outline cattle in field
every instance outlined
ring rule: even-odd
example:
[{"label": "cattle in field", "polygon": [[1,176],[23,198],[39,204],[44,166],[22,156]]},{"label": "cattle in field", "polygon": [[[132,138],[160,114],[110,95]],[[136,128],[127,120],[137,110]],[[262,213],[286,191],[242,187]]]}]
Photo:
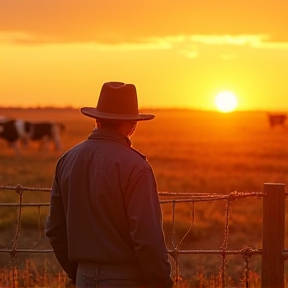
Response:
[{"label": "cattle in field", "polygon": [[0,138],[2,138],[8,142],[9,147],[12,147],[15,151],[16,154],[19,154],[20,150],[19,143],[20,138],[19,133],[17,127],[17,120],[11,120],[4,118],[2,118],[0,122]]},{"label": "cattle in field", "polygon": [[62,147],[61,142],[61,134],[65,128],[63,124],[58,122],[35,122],[25,121],[18,119],[5,119],[0,121],[0,137],[7,141],[9,145],[14,149],[16,154],[20,154],[20,147],[24,147],[28,145],[32,141],[38,142],[40,148],[47,146],[50,142],[54,143],[55,151],[61,151]]},{"label": "cattle in field", "polygon": [[268,113],[268,117],[269,123],[271,128],[274,128],[276,126],[285,126],[285,122],[287,117],[285,114],[272,114]]}]

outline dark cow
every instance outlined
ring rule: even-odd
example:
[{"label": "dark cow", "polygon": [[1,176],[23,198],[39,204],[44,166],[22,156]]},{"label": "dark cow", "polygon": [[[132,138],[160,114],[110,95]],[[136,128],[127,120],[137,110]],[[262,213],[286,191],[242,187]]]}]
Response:
[{"label": "dark cow", "polygon": [[0,120],[0,137],[7,141],[9,146],[13,148],[14,148],[16,154],[19,154],[19,142],[20,138],[19,133],[17,127],[17,120],[11,120],[4,118]]},{"label": "dark cow", "polygon": [[269,114],[268,112],[268,117],[269,123],[271,128],[273,128],[278,125],[279,126],[284,126],[285,124],[285,123],[287,116],[284,114]]},{"label": "dark cow", "polygon": [[39,147],[46,146],[50,142],[54,142],[55,151],[61,151],[61,141],[60,137],[61,133],[65,128],[62,123],[52,122],[32,122],[20,120],[10,119],[4,119],[0,121],[0,137],[4,139],[8,142],[10,146],[14,148],[16,153],[19,154],[20,150],[20,143],[26,147],[30,141],[36,141],[43,145]]},{"label": "dark cow", "polygon": [[12,143],[18,140],[19,138],[18,129],[17,131],[16,124],[16,120],[2,120],[0,123],[0,137],[5,139],[6,140],[10,143]]}]

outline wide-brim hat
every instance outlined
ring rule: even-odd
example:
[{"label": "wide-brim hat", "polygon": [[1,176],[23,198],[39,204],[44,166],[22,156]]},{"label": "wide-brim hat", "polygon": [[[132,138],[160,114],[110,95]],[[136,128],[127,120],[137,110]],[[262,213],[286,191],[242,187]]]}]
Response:
[{"label": "wide-brim hat", "polygon": [[120,82],[108,82],[103,84],[98,101],[98,102],[96,107],[82,107],[81,112],[85,115],[97,119],[125,120],[135,120],[133,121],[149,120],[153,119],[155,116],[151,114],[147,114],[139,113],[138,107],[138,103],[136,87],[132,84],[127,84]]}]

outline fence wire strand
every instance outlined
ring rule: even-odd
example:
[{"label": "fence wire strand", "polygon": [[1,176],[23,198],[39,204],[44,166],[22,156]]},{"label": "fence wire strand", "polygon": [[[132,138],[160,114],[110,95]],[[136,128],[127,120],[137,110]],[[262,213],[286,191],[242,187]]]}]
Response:
[{"label": "fence wire strand", "polygon": [[[221,266],[219,270],[219,277],[221,282],[222,288],[226,288],[225,278],[227,261],[226,256],[229,255],[241,255],[244,257],[245,267],[245,282],[246,288],[249,288],[249,260],[253,255],[262,253],[261,249],[255,249],[248,247],[238,250],[228,250],[229,230],[229,225],[231,209],[231,203],[235,200],[241,198],[247,198],[256,197],[260,198],[265,196],[265,194],[261,192],[239,192],[235,191],[228,194],[222,194],[212,193],[208,194],[204,193],[189,193],[167,192],[158,192],[161,205],[169,203],[172,204],[172,231],[171,240],[172,250],[168,250],[169,255],[172,257],[175,263],[175,280],[174,278],[175,287],[177,287],[180,280],[179,256],[185,254],[218,254],[221,258]],[[41,222],[41,207],[45,207],[50,206],[50,203],[23,203],[23,194],[25,191],[42,192],[51,192],[51,188],[40,188],[21,186],[20,184],[16,186],[0,186],[0,190],[14,191],[19,195],[19,199],[18,203],[0,203],[0,206],[4,207],[11,206],[18,206],[18,212],[16,226],[13,240],[11,245],[5,249],[0,249],[0,253],[9,253],[11,267],[15,267],[14,273],[17,273],[17,269],[14,265],[18,253],[53,253],[52,249],[35,249],[44,235],[44,228]],[[215,250],[195,249],[191,250],[187,249],[180,249],[180,246],[191,230],[192,230],[195,219],[195,202],[218,201],[226,201],[225,222],[223,242],[219,250]],[[17,248],[20,233],[22,212],[23,207],[37,207],[37,216],[39,233],[36,241],[30,248],[24,249]],[[176,205],[179,203],[190,203],[191,205],[190,225],[185,233],[176,245],[176,226],[175,222],[176,212]]]}]

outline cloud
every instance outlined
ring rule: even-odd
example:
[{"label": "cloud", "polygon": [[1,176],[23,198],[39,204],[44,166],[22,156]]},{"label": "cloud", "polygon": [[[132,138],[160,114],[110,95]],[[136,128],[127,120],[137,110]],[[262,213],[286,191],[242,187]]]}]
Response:
[{"label": "cloud", "polygon": [[189,37],[189,41],[191,42],[204,44],[209,45],[249,45],[253,46],[254,43],[259,43],[263,41],[265,41],[270,38],[269,37],[268,35],[193,35]]},{"label": "cloud", "polygon": [[[0,32],[0,44],[29,45],[48,45],[52,44],[71,45],[87,46],[100,51],[128,51],[151,50],[167,50],[176,49],[182,55],[184,55],[189,58],[195,58],[199,56],[201,48],[200,47],[204,45],[211,46],[249,46],[256,49],[277,49],[281,50],[288,49],[288,42],[271,42],[271,38],[268,34],[250,35],[174,35],[170,35],[163,37],[157,37],[137,38],[137,41],[107,41],[98,41],[94,40],[86,41],[63,41],[57,40],[50,36],[46,35],[38,35],[17,31],[11,32]],[[236,57],[235,53],[223,53],[221,56],[222,59],[227,60],[233,59]]]},{"label": "cloud", "polygon": [[199,52],[198,50],[194,48],[195,49],[191,48],[193,49],[180,49],[179,52],[180,55],[183,55],[191,59],[196,58],[199,56]]},{"label": "cloud", "polygon": [[272,49],[284,50],[288,49],[288,42],[263,42],[259,41],[261,42],[256,42],[251,45],[251,46],[255,48]]},{"label": "cloud", "polygon": [[273,49],[288,49],[288,42],[272,42],[270,36],[265,34],[260,34],[258,35],[187,35],[163,37],[163,38],[156,40],[151,38],[147,41],[155,41],[161,43],[166,43],[166,45],[174,46],[185,43],[188,45],[194,44],[193,50],[194,50],[198,43],[199,44],[213,46],[213,45],[218,46],[222,45],[239,46],[249,46],[254,48]]},{"label": "cloud", "polygon": [[4,31],[5,32],[0,32],[0,43],[5,44],[42,44],[49,43],[53,42],[53,39],[52,39],[46,35],[42,35],[42,36],[29,33],[21,31],[14,31],[10,32]]},{"label": "cloud", "polygon": [[167,50],[172,48],[171,42],[164,40],[159,39],[152,41],[139,41],[135,43],[128,42],[112,43],[108,44],[104,42],[91,41],[79,42],[75,41],[71,42],[61,42],[51,38],[42,36],[37,38],[30,34],[22,32],[14,32],[10,33],[0,32],[0,44],[17,45],[52,45],[71,46],[75,46],[88,47],[102,51],[115,51],[113,50],[122,51],[150,50]]},{"label": "cloud", "polygon": [[221,59],[225,60],[229,60],[234,59],[236,58],[236,54],[234,53],[226,53],[221,55]]}]

